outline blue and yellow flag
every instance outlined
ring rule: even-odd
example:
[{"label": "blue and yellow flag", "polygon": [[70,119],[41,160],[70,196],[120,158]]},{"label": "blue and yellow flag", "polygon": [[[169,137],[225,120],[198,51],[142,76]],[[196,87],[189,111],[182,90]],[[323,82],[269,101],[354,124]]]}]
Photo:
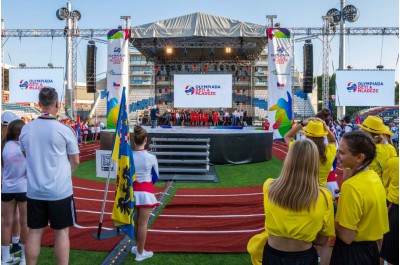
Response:
[{"label": "blue and yellow flag", "polygon": [[133,157],[129,137],[129,128],[128,115],[126,109],[126,103],[125,88],[124,86],[121,100],[116,130],[115,139],[112,155],[113,160],[118,163],[118,167],[116,181],[116,192],[114,204],[111,217],[114,221],[114,225],[118,227],[126,233],[130,238],[134,239],[134,214],[135,204],[133,192],[133,183],[136,178]]}]

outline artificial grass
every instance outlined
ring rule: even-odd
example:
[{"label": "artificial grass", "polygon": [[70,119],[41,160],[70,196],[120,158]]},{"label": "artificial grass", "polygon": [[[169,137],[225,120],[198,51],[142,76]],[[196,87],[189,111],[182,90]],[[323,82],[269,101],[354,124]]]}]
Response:
[{"label": "artificial grass", "polygon": [[[274,157],[269,161],[249,164],[237,165],[219,165],[215,166],[219,181],[218,183],[204,183],[182,182],[176,182],[175,187],[171,194],[174,194],[178,188],[209,188],[259,186],[263,184],[267,178],[276,178],[279,174],[283,163],[278,159]],[[150,259],[142,261],[140,264],[153,264],[157,265],[176,264],[195,265],[199,264],[212,265],[224,264],[243,265],[251,264],[249,253],[224,253],[220,254],[200,253],[157,253]],[[100,264],[108,253],[103,252],[76,250],[71,250],[70,257],[70,265]],[[80,164],[73,175],[80,178],[96,181],[105,182],[106,178],[100,178],[96,177],[95,168],[95,159]],[[55,260],[53,252],[53,248],[48,248],[42,247],[41,257],[38,264],[55,264]],[[128,255],[123,264],[128,264],[137,263],[134,259],[135,255]],[[174,197],[170,196],[166,201],[165,206]],[[155,185],[162,186],[166,183],[160,181]],[[116,183],[112,179],[110,183]]]}]

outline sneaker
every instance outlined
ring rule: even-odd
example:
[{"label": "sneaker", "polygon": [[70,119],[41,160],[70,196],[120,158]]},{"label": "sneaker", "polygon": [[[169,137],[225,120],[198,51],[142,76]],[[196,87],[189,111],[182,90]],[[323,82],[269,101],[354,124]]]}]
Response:
[{"label": "sneaker", "polygon": [[10,246],[10,254],[16,254],[20,252],[21,250],[21,244],[19,243],[12,243]]},{"label": "sneaker", "polygon": [[138,254],[137,247],[138,246],[134,246],[133,248],[132,246],[131,253],[132,253],[136,255]]},{"label": "sneaker", "polygon": [[10,256],[8,260],[4,262],[2,260],[1,265],[11,265],[18,264],[20,262],[20,258],[18,257],[16,257]]},{"label": "sneaker", "polygon": [[153,252],[151,251],[149,251],[143,250],[143,253],[141,254],[137,253],[136,256],[135,260],[137,261],[141,261],[145,259],[150,258],[153,256]]}]

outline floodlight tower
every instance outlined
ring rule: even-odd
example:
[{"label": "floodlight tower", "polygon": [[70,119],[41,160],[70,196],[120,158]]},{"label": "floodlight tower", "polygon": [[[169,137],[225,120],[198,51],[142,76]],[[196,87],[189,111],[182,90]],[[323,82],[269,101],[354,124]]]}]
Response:
[{"label": "floodlight tower", "polygon": [[80,11],[75,10],[71,12],[71,4],[69,0],[67,1],[67,7],[62,7],[56,11],[56,15],[59,20],[66,20],[66,25],[64,30],[64,34],[66,37],[66,80],[67,84],[65,94],[65,104],[66,114],[71,118],[76,118],[76,112],[74,104],[76,92],[77,74],[77,58],[76,53],[77,45],[77,41],[76,37],[80,35],[79,34],[77,24],[81,17]]}]

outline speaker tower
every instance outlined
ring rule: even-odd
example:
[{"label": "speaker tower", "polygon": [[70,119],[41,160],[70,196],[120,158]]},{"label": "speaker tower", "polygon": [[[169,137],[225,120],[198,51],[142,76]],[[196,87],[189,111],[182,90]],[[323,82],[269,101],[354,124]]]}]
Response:
[{"label": "speaker tower", "polygon": [[89,43],[87,46],[87,54],[86,75],[86,79],[87,93],[95,93],[96,91],[96,56],[97,48],[94,43],[95,42],[89,41]]},{"label": "speaker tower", "polygon": [[303,59],[304,57],[303,64],[303,89],[304,93],[312,93],[313,85],[313,46],[310,40],[306,40],[306,42],[303,47]]}]

